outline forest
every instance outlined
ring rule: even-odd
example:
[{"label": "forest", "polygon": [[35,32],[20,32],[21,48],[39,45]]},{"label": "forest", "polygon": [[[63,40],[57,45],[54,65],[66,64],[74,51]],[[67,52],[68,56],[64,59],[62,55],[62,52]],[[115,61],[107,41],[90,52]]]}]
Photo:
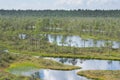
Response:
[{"label": "forest", "polygon": [[120,17],[120,10],[86,10],[88,9],[84,10],[80,9],[76,10],[13,10],[15,9],[11,10],[7,10],[1,9],[0,11],[0,15],[3,16],[21,16],[26,17],[24,16],[35,17]]}]

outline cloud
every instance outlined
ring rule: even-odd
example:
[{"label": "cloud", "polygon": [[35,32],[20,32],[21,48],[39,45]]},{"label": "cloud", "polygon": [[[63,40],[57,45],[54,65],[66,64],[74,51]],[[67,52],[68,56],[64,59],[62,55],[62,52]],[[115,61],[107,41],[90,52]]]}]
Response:
[{"label": "cloud", "polygon": [[83,2],[83,0],[58,0],[57,3],[57,4],[61,4],[62,6],[62,4],[69,5],[81,5]]},{"label": "cloud", "polygon": [[83,5],[87,4],[88,5],[92,5],[96,4],[101,5],[109,3],[120,2],[119,0],[56,0],[57,4],[66,5]]},{"label": "cloud", "polygon": [[87,3],[87,5],[92,5],[97,4],[98,5],[102,5],[109,2],[109,0],[88,0]]},{"label": "cloud", "polygon": [[56,0],[55,4],[57,8],[62,9],[77,9],[84,5],[84,0]]},{"label": "cloud", "polygon": [[57,0],[56,3],[56,5],[61,6],[61,7],[69,9],[70,8],[74,8],[72,9],[76,8],[80,9],[78,8],[87,9],[115,9],[113,8],[118,9],[120,9],[120,5],[118,4],[120,4],[120,0]]},{"label": "cloud", "polygon": [[120,0],[28,0],[30,1],[26,0],[0,0],[0,8],[7,9],[14,9],[12,8],[17,9],[120,9]]},{"label": "cloud", "polygon": [[87,7],[89,7],[91,9],[120,9],[120,4],[119,6],[120,2],[119,0],[87,0],[86,5],[87,3]]}]

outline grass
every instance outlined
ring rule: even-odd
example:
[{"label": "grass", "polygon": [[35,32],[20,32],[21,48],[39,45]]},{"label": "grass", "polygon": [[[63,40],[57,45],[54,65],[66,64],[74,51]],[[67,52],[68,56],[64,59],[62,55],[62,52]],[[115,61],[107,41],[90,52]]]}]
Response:
[{"label": "grass", "polygon": [[[17,76],[7,72],[1,71],[0,72],[0,80],[31,80],[33,78],[21,76]],[[36,80],[37,80],[37,79],[36,78]]]},{"label": "grass", "polygon": [[17,62],[19,63],[14,63],[10,65],[10,66],[6,71],[10,72],[19,71],[17,72],[26,71],[33,70],[39,67],[37,67],[37,66],[32,63],[28,62],[23,62],[21,63]]},{"label": "grass", "polygon": [[100,55],[96,54],[91,55],[93,54],[88,55],[86,52],[86,55],[74,54],[40,54],[41,56],[46,57],[46,56],[49,57],[59,57],[72,58],[76,58],[89,59],[93,59],[106,60],[120,60],[120,58],[119,57],[115,57],[106,55],[102,55],[98,54]]},{"label": "grass", "polygon": [[[90,59],[94,59],[109,60],[120,60],[120,50],[118,49],[114,50],[114,49],[112,50],[111,48],[110,53],[109,55],[108,49],[103,47],[101,48],[91,47],[93,48],[75,48],[75,53],[76,51],[75,55],[73,52],[74,48],[73,47],[71,51],[70,48],[71,47],[65,47],[67,46],[61,47],[62,46],[57,46],[57,53],[55,52],[54,47],[53,45],[52,48],[50,44],[44,44],[41,49],[40,51],[40,49],[36,49],[32,51],[33,48],[35,48],[35,45],[22,46],[22,48],[25,47],[30,49],[16,49],[16,47],[21,46],[21,45],[22,44],[18,45],[14,46],[16,45],[11,46],[9,43],[9,41],[7,42],[0,42],[1,47],[2,45],[6,47],[7,47],[8,50],[11,50],[9,51],[15,53],[28,54],[36,56],[51,57],[59,57],[74,58],[79,58]],[[31,47],[28,46],[33,46]],[[43,47],[44,46],[46,47]]]},{"label": "grass", "polygon": [[120,70],[116,71],[118,70],[114,71],[104,70],[90,70],[92,71],[89,70],[87,71],[81,71],[76,74],[83,76],[84,76],[91,79],[96,80],[120,80]]},{"label": "grass", "polygon": [[79,69],[80,67],[65,65],[64,65],[61,63],[46,59],[40,58],[36,58],[32,56],[30,56],[24,55],[24,59],[21,55],[21,57],[18,61],[11,64],[10,67],[6,70],[10,71],[15,69],[19,69],[23,68],[24,69],[26,67],[34,68],[38,69],[42,68],[47,69],[45,68],[49,69],[60,70],[68,70]]},{"label": "grass", "polygon": [[17,53],[28,54],[36,56],[49,57],[59,57],[72,58],[79,58],[88,59],[92,59],[105,60],[120,60],[120,56],[119,52],[115,51],[111,51],[111,53],[110,54],[106,52],[104,53],[105,52],[101,53],[98,53],[94,52],[96,53],[91,52],[93,53],[85,52],[79,54],[65,53],[46,53],[34,52],[22,51],[20,52],[15,50],[11,50],[12,53]]}]

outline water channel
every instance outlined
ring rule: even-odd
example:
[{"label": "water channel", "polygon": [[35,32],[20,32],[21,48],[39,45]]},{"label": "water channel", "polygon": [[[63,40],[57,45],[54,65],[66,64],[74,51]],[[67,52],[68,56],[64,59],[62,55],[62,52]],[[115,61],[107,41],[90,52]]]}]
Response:
[{"label": "water channel", "polygon": [[[68,71],[56,70],[44,69],[36,70],[24,71],[19,75],[28,76],[32,76],[30,75],[35,76],[36,76],[36,77],[41,79],[42,80],[91,80],[89,79],[88,79],[82,76],[78,76],[76,73],[79,71],[88,70],[120,70],[120,61],[106,60],[93,60],[83,59],[67,58],[46,58],[48,57],[44,58],[49,60],[50,59],[64,64],[78,66],[82,67],[81,69]],[[16,74],[20,73],[18,70],[18,73],[16,69],[16,71],[11,73]]]},{"label": "water channel", "polygon": [[120,46],[120,42],[114,41],[99,40],[89,39],[83,39],[79,36],[69,36],[55,35],[49,35],[51,34],[47,35],[48,39],[48,41],[52,43],[55,42],[58,44],[56,45],[63,46],[61,45],[68,46],[81,47],[102,47],[106,46],[106,42],[107,44],[108,42],[112,44],[112,48],[119,48]]},{"label": "water channel", "polygon": [[[82,47],[105,47],[107,43],[108,43],[112,44],[112,48],[120,48],[120,42],[116,41],[110,41],[102,40],[88,39],[84,39],[79,36],[67,36],[59,35],[45,34],[44,35],[42,34],[39,35],[46,37],[50,43],[55,43],[60,46],[64,45],[62,46],[67,46]],[[25,39],[29,36],[26,34],[19,34],[18,38],[19,37],[21,39]]]}]

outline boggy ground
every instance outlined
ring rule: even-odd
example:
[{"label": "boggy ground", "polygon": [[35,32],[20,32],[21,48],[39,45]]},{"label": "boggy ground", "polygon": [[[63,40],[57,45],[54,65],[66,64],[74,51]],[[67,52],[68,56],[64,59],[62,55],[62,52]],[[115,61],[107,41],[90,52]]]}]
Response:
[{"label": "boggy ground", "polygon": [[11,74],[10,72],[13,70],[21,70],[26,68],[24,67],[28,67],[25,69],[29,68],[27,69],[31,68],[30,69],[32,68],[33,69],[48,68],[50,69],[65,70],[69,70],[81,68],[79,67],[64,65],[60,63],[54,61],[41,58],[37,58],[33,56],[27,55],[17,54],[1,53],[0,54],[0,60],[1,58],[0,62],[1,60],[0,65],[0,80],[39,80],[37,79],[32,79],[32,77],[28,77],[16,75]]},{"label": "boggy ground", "polygon": [[94,80],[120,80],[120,75],[119,77],[120,73],[120,70],[113,71],[107,70],[89,70],[87,71],[81,71],[76,74],[83,76],[84,76],[88,78],[90,78]]},{"label": "boggy ground", "polygon": [[[32,80],[32,78],[28,77],[21,76],[17,76],[9,73],[8,72],[0,71],[0,80]],[[36,78],[36,80],[37,80],[37,79]]]},{"label": "boggy ground", "polygon": [[[59,53],[60,52],[54,53],[53,51],[53,53],[39,52],[38,51],[34,52],[30,51],[32,52],[24,51],[20,51],[20,52],[15,50],[11,50],[11,52],[21,53],[24,54],[28,54],[36,56],[49,57],[58,57],[73,58],[77,58],[92,59],[107,60],[120,60],[120,55],[118,50],[111,50],[111,52],[110,53],[106,51],[104,52],[91,52],[86,48],[78,48],[80,49],[76,49],[76,51],[81,53]],[[83,52],[81,52],[79,51],[81,50],[82,51],[83,49]]]}]

